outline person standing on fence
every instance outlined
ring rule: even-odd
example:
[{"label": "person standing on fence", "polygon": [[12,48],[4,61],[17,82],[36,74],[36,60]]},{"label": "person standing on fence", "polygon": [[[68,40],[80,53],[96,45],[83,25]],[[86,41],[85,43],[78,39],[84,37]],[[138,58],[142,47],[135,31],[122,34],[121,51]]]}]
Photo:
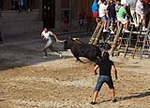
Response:
[{"label": "person standing on fence", "polygon": [[117,19],[116,17],[116,13],[114,0],[110,0],[110,3],[107,8],[109,18],[110,22],[110,27],[108,28],[112,31],[109,33],[114,34],[114,25]]},{"label": "person standing on fence", "polygon": [[137,0],[130,0],[129,7],[130,7],[130,11],[133,21],[133,23],[137,28],[138,26],[136,15],[135,9]]},{"label": "person standing on fence", "polygon": [[122,32],[127,33],[131,32],[128,30],[128,23],[129,23],[128,19],[125,18],[128,16],[129,16],[126,9],[127,9],[128,4],[125,3],[127,2],[123,3],[122,1],[122,5],[117,13],[117,22],[118,20],[117,24],[118,22],[117,26],[119,27],[119,24],[122,23],[124,25],[123,28]]},{"label": "person standing on fence", "polygon": [[99,10],[98,12],[99,8],[98,1],[100,0],[94,0],[93,4],[92,5],[92,9],[93,17],[95,20],[97,24],[100,20],[99,17]]},{"label": "person standing on fence", "polygon": [[116,3],[115,7],[116,13],[118,12],[121,6],[121,1],[120,0],[116,0],[115,5]]},{"label": "person standing on fence", "polygon": [[143,0],[137,0],[135,11],[136,11],[137,19],[137,23],[139,23],[137,24],[142,23],[142,31],[147,31],[146,24],[146,20],[145,9]]},{"label": "person standing on fence", "polygon": [[101,2],[99,6],[99,16],[101,20],[104,25],[103,33],[104,32],[108,32],[107,27],[107,19],[108,19],[107,6],[108,6],[106,0],[101,0]]}]

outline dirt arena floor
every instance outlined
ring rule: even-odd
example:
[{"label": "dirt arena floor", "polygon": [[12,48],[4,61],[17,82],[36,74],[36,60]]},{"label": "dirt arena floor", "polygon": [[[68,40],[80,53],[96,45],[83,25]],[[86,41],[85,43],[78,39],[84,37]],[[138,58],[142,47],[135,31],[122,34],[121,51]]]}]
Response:
[{"label": "dirt arena floor", "polygon": [[[10,44],[0,45],[0,104],[0,108],[150,108],[150,60],[146,58],[141,59],[136,56],[134,60],[129,54],[125,59],[121,56],[117,57],[111,57],[115,64],[118,70],[118,75],[119,79],[115,81],[113,74],[112,75],[114,82],[116,90],[116,97],[118,101],[116,103],[112,103],[111,100],[108,87],[104,84],[100,92],[98,99],[98,104],[94,105],[91,105],[93,90],[95,86],[98,76],[94,76],[93,71],[94,64],[86,59],[81,57],[81,59],[86,62],[85,64],[76,62],[72,55],[69,51],[62,51],[64,57],[60,58],[56,53],[49,52],[50,56],[46,59],[43,58],[43,54],[42,50],[44,43],[40,41],[32,41],[18,44]],[[59,43],[56,45],[60,50],[64,48],[63,47],[63,43]]]}]

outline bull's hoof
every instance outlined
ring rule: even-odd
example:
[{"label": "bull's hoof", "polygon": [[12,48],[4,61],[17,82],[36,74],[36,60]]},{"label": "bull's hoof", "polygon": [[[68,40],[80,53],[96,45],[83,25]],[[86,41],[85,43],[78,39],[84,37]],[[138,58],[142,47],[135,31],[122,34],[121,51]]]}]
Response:
[{"label": "bull's hoof", "polygon": [[76,60],[76,62],[83,62],[80,60]]},{"label": "bull's hoof", "polygon": [[79,59],[77,59],[76,62],[78,62],[85,63]]},{"label": "bull's hoof", "polygon": [[81,61],[78,61],[76,62],[83,63],[85,64],[86,62],[79,60]]}]

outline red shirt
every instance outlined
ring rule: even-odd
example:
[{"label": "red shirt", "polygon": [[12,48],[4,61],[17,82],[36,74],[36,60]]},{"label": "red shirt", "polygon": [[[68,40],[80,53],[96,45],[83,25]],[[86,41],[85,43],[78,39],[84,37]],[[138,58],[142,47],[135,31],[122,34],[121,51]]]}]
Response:
[{"label": "red shirt", "polygon": [[146,5],[149,1],[150,0],[143,0],[143,1]]},{"label": "red shirt", "polygon": [[80,19],[85,19],[86,15],[86,12],[82,11],[82,13],[81,11],[79,15]]}]

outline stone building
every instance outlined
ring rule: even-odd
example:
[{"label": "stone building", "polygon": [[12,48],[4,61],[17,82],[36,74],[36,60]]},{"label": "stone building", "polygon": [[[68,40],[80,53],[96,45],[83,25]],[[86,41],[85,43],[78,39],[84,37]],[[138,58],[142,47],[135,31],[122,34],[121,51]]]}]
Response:
[{"label": "stone building", "polygon": [[[28,0],[30,1],[30,5],[27,7],[24,2],[24,4],[21,11],[19,11],[18,0],[0,0],[1,13],[0,22],[0,28],[4,35],[10,36],[13,35],[19,35],[23,33],[28,33],[32,32],[39,31],[45,26],[51,29],[60,29],[62,26],[62,15],[64,11],[67,11],[69,20],[69,27],[73,27],[77,26],[78,20],[78,15],[82,8],[83,10],[83,7],[86,12],[91,11],[91,5],[93,1],[94,0]],[[29,1],[27,0],[20,0],[23,1]]]}]

